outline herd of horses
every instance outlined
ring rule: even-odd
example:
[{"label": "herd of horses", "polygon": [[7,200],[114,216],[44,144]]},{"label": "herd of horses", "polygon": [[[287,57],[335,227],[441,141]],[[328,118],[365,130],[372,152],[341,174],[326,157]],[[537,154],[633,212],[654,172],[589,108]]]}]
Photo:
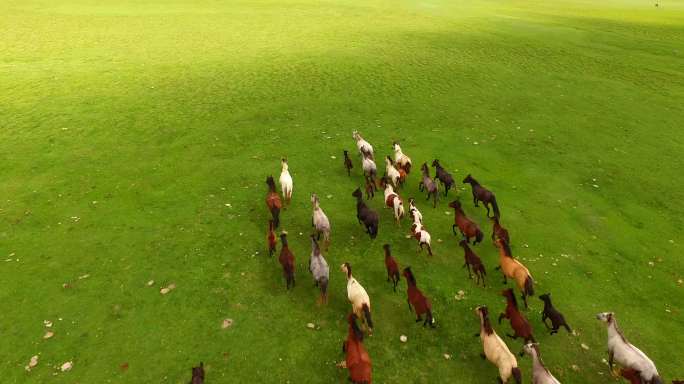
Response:
[{"label": "herd of horses", "polygon": [[[408,214],[411,220],[411,236],[418,242],[418,251],[425,249],[432,257],[431,238],[414,198],[408,200],[408,211],[404,207],[404,199],[399,195],[411,172],[412,162],[397,142],[393,143],[394,158],[388,156],[384,158],[385,170],[381,177],[378,173],[373,146],[356,131],[352,134],[360,156],[364,181],[365,200],[360,186],[350,194],[356,199],[356,217],[372,240],[378,236],[380,213],[367,204],[380,189],[384,189],[384,205],[392,211],[397,224]],[[348,369],[351,383],[371,383],[371,358],[363,343],[364,336],[373,332],[370,297],[364,288],[352,274],[352,266],[346,262],[340,266],[347,280],[347,297],[353,309],[348,316],[348,335],[343,344],[345,359],[340,365]],[[463,180],[463,184],[470,184],[474,206],[483,205],[492,224],[491,240],[499,252],[499,265],[495,268],[501,272],[505,285],[510,278],[514,281],[526,310],[528,306],[527,298],[534,295],[534,280],[528,268],[512,254],[509,232],[500,222],[501,214],[495,194],[486,188],[469,174]],[[621,376],[632,383],[649,384],[663,383],[653,362],[641,351],[629,342],[619,330],[613,313],[607,312],[597,315],[598,319],[606,323],[608,331],[609,366],[612,374]],[[533,362],[532,382],[538,384],[560,383],[542,363],[539,345],[536,341],[529,321],[519,306],[513,288],[502,290],[501,295],[506,298],[506,307],[497,319],[500,325],[503,319],[509,320],[512,331],[507,337],[524,340],[519,356],[529,355]],[[480,320],[480,331],[475,335],[481,338],[483,351],[482,356],[498,368],[497,380],[501,383],[522,383],[522,375],[515,355],[493,329],[487,306],[478,306],[475,311]],[[329,267],[323,253],[330,246],[331,226],[316,194],[312,194],[312,230],[309,270],[320,290],[319,304],[327,302],[327,290],[329,279]],[[459,237],[459,244],[464,250],[464,267],[475,284],[485,286],[486,267],[474,249],[484,240],[484,234],[478,223],[467,216],[460,201],[456,199],[447,205],[454,210],[453,233]],[[407,283],[407,304],[423,326],[435,327],[431,303],[427,296],[418,288],[416,278],[409,266],[400,271],[399,264],[392,255],[390,245],[385,243],[384,249],[387,278],[395,292],[402,275]],[[268,249],[271,256],[276,252],[281,209],[292,200],[293,182],[286,159],[282,159],[280,181],[282,196],[278,193],[273,177],[268,175],[266,203],[271,215],[268,225],[267,239]],[[454,177],[436,159],[430,164],[435,170],[435,178],[431,177],[427,162],[422,164],[419,190],[425,193],[428,202],[431,198],[433,207],[437,206],[441,188],[445,198],[455,185]],[[553,336],[561,327],[572,332],[563,315],[552,305],[550,293],[538,296],[544,304],[541,321]],[[282,267],[287,290],[295,286],[294,256],[288,245],[287,232],[280,233],[281,250],[278,259]],[[348,151],[344,150],[344,167],[351,177],[354,164]],[[323,246],[318,245],[323,236]]]}]

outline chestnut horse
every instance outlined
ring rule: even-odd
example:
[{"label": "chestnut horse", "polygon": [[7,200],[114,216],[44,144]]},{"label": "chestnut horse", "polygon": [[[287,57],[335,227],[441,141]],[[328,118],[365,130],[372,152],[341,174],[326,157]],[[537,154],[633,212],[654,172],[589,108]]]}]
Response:
[{"label": "chestnut horse", "polygon": [[448,205],[455,210],[455,224],[451,226],[454,233],[457,236],[456,228],[458,227],[461,234],[466,240],[469,244],[471,238],[475,238],[474,245],[482,241],[483,237],[483,233],[477,225],[477,224],[468,218],[465,214],[459,201],[455,200]]},{"label": "chestnut horse", "polygon": [[494,242],[497,238],[503,240],[505,243],[510,244],[510,238],[507,229],[502,226],[499,221],[499,217],[495,216],[491,218],[493,225],[492,233],[491,238]]},{"label": "chestnut horse", "polygon": [[275,233],[275,229],[274,222],[273,220],[269,220],[269,228],[267,236],[267,241],[268,245],[269,255],[272,256],[276,250],[277,240]]},{"label": "chestnut horse", "polygon": [[413,309],[417,317],[416,322],[422,321],[422,315],[425,314],[426,316],[423,326],[429,325],[434,328],[434,321],[431,309],[431,303],[417,287],[415,278],[409,266],[403,270],[402,274],[405,278],[408,286],[407,292],[408,296],[407,300],[410,312]]},{"label": "chestnut horse", "polygon": [[397,262],[391,254],[390,248],[390,244],[384,244],[383,247],[385,255],[385,264],[387,272],[387,281],[391,280],[393,284],[393,289],[396,293],[396,288],[400,280],[400,274],[398,264]]},{"label": "chestnut horse", "polygon": [[500,239],[496,239],[495,243],[499,249],[500,256],[499,260],[500,264],[496,269],[500,269],[504,276],[504,284],[507,284],[507,278],[511,278],[515,280],[517,286],[522,293],[522,297],[526,308],[528,307],[526,297],[534,295],[534,282],[528,269],[521,263],[517,260],[513,258],[510,248],[507,243]]},{"label": "chestnut horse", "polygon": [[272,176],[267,176],[266,182],[269,188],[266,198],[266,204],[268,208],[271,213],[273,222],[276,229],[279,225],[279,214],[282,207],[281,199],[279,195],[276,190],[275,182]]},{"label": "chestnut horse", "polygon": [[363,200],[362,193],[358,187],[351,195],[357,199],[357,218],[359,222],[365,226],[366,231],[369,235],[371,239],[376,239],[378,232],[378,227],[379,217],[378,213],[367,206]]},{"label": "chestnut horse", "polygon": [[478,285],[482,279],[483,288],[486,286],[485,281],[486,271],[484,266],[479,256],[470,248],[465,240],[461,240],[459,243],[460,246],[464,248],[464,254],[465,262],[463,268],[468,268],[469,278],[472,279],[471,266],[472,270],[476,277],[476,285]]},{"label": "chestnut horse", "polygon": [[294,270],[295,268],[294,260],[294,256],[290,250],[288,244],[287,237],[287,233],[282,233],[280,237],[281,237],[281,252],[279,257],[279,261],[283,269],[283,272],[286,279],[286,285],[287,289],[294,288],[295,284]]},{"label": "chestnut horse", "polygon": [[512,289],[506,289],[500,293],[507,299],[507,305],[505,311],[501,313],[498,320],[500,325],[503,318],[505,318],[509,320],[514,333],[513,335],[506,335],[516,340],[519,337],[523,338],[525,343],[534,343],[535,340],[532,334],[532,329],[527,319],[519,311],[515,295]]},{"label": "chestnut horse", "polygon": [[356,322],[357,317],[353,312],[348,315],[349,330],[347,338],[342,347],[343,351],[346,355],[345,362],[346,367],[349,371],[350,376],[349,378],[352,383],[359,384],[371,384],[371,360],[368,353],[363,345],[364,334],[358,326]]},{"label": "chestnut horse", "polygon": [[477,208],[478,204],[478,201],[481,201],[487,210],[487,217],[490,213],[490,209],[488,205],[491,205],[494,212],[494,216],[500,217],[499,207],[498,207],[495,196],[493,193],[482,186],[469,174],[469,175],[464,178],[463,183],[467,183],[471,184],[474,204]]}]

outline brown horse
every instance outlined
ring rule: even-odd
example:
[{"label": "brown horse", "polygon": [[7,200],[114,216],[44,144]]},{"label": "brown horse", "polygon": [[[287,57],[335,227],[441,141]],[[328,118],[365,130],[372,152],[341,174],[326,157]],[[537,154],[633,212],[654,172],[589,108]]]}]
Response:
[{"label": "brown horse", "polygon": [[281,252],[279,257],[279,261],[283,269],[284,275],[286,279],[286,286],[289,291],[290,287],[294,288],[295,284],[294,270],[295,268],[294,255],[290,250],[288,244],[287,237],[286,233],[282,233],[280,237],[281,237],[281,246],[282,244]]},{"label": "brown horse", "polygon": [[460,246],[464,248],[464,254],[465,262],[463,267],[468,269],[469,277],[472,280],[471,266],[472,270],[476,277],[476,285],[480,283],[481,279],[484,288],[486,286],[485,281],[486,271],[484,266],[479,256],[470,248],[465,240],[461,240],[459,243]]},{"label": "brown horse", "polygon": [[429,173],[429,169],[426,162],[421,167],[422,175],[422,179],[419,185],[419,190],[421,191],[425,190],[427,193],[427,200],[429,200],[431,195],[434,201],[433,204],[433,208],[436,207],[438,195],[438,186],[436,182],[430,177]]},{"label": "brown horse", "polygon": [[492,235],[491,236],[492,241],[496,241],[497,238],[503,240],[505,243],[510,244],[510,238],[507,229],[502,226],[499,221],[499,216],[495,216],[490,218],[493,223]]},{"label": "brown horse", "polygon": [[385,264],[387,272],[387,281],[391,280],[393,284],[393,289],[396,293],[396,288],[400,280],[400,274],[398,264],[397,262],[391,254],[390,248],[390,244],[384,244],[383,247],[385,255]]},{"label": "brown horse", "polygon": [[203,384],[204,380],[205,374],[203,366],[203,362],[200,362],[200,365],[197,367],[193,367],[192,370],[192,378],[190,384]]},{"label": "brown horse", "polygon": [[437,159],[432,162],[432,166],[436,168],[436,178],[441,181],[444,187],[445,191],[445,198],[448,194],[448,191],[456,184],[451,174],[442,167]]},{"label": "brown horse", "polygon": [[274,221],[273,220],[269,220],[269,227],[267,235],[267,239],[269,254],[272,257],[276,249],[277,242],[277,238],[276,238]]},{"label": "brown horse", "polygon": [[268,176],[266,182],[269,188],[266,198],[266,204],[268,208],[272,215],[273,222],[276,229],[279,225],[279,214],[282,207],[281,199],[278,193],[277,193],[275,184],[272,176]]},{"label": "brown horse", "polygon": [[449,206],[455,210],[455,224],[451,226],[454,233],[457,236],[456,228],[458,227],[461,234],[466,240],[469,244],[471,238],[475,238],[474,245],[482,241],[483,237],[483,233],[482,232],[475,222],[467,218],[462,208],[461,203],[457,200],[450,202]]},{"label": "brown horse", "polygon": [[371,384],[371,360],[368,353],[363,345],[364,334],[358,326],[356,322],[357,317],[353,312],[348,315],[349,330],[347,338],[342,347],[343,351],[346,355],[345,362],[346,367],[349,371],[349,378],[352,383],[359,384]]},{"label": "brown horse", "polygon": [[408,296],[407,300],[409,309],[415,311],[417,317],[416,322],[422,321],[422,315],[425,314],[426,316],[423,326],[429,325],[429,326],[434,328],[434,321],[431,310],[431,303],[417,287],[415,278],[412,273],[410,267],[406,267],[402,274],[406,279],[408,287],[407,292]]},{"label": "brown horse", "polygon": [[515,334],[511,335],[506,335],[516,340],[519,337],[523,338],[525,344],[530,342],[534,344],[535,340],[532,334],[532,329],[527,319],[519,311],[515,295],[512,289],[505,289],[501,294],[507,299],[507,304],[505,312],[501,313],[498,320],[500,325],[503,318],[509,319],[512,328]]},{"label": "brown horse", "polygon": [[347,171],[349,176],[350,176],[351,169],[353,168],[353,164],[350,158],[349,159],[348,151],[346,150],[343,151],[344,155],[344,165]]},{"label": "brown horse", "polygon": [[526,308],[528,307],[526,297],[534,295],[534,282],[531,275],[526,267],[512,256],[511,250],[507,243],[500,239],[496,239],[495,243],[499,249],[500,257],[500,265],[496,269],[501,270],[504,276],[504,284],[507,284],[507,278],[511,278],[515,280],[517,286],[522,293],[522,297]]},{"label": "brown horse", "polygon": [[471,184],[474,204],[476,208],[478,205],[478,201],[481,201],[487,210],[487,216],[491,215],[490,214],[490,209],[488,205],[491,205],[493,210],[496,217],[500,217],[499,207],[498,207],[495,196],[493,193],[482,186],[469,174],[469,175],[464,178],[463,183],[467,183]]}]

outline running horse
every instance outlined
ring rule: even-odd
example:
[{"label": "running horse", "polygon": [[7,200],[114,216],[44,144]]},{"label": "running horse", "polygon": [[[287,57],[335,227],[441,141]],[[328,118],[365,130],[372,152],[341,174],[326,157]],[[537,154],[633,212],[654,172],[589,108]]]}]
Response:
[{"label": "running horse", "polygon": [[482,241],[483,237],[483,234],[478,225],[466,216],[459,201],[455,200],[448,205],[455,210],[455,224],[451,226],[454,233],[457,236],[456,228],[458,227],[461,234],[469,244],[471,238],[475,238],[474,245]]},{"label": "running horse", "polygon": [[490,210],[489,205],[491,205],[494,212],[494,216],[500,217],[499,207],[498,207],[495,195],[492,192],[485,188],[477,182],[470,174],[464,178],[463,183],[467,183],[471,184],[473,199],[475,207],[478,207],[478,201],[482,202],[487,210],[487,216],[490,217]]}]

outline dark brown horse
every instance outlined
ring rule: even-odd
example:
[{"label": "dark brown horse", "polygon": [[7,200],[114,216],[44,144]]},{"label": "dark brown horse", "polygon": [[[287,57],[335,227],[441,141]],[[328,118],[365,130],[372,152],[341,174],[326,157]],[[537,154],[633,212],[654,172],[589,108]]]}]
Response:
[{"label": "dark brown horse", "polygon": [[454,186],[455,182],[451,174],[442,167],[437,159],[432,162],[432,166],[436,168],[436,178],[441,181],[444,187],[445,191],[445,198],[448,194],[448,191]]},{"label": "dark brown horse", "polygon": [[276,249],[277,241],[277,240],[275,232],[275,226],[273,220],[269,220],[269,227],[267,235],[267,240],[269,252],[269,255],[272,257]]},{"label": "dark brown horse", "polygon": [[427,193],[427,200],[429,200],[431,195],[434,201],[433,204],[433,208],[436,207],[438,195],[438,187],[435,181],[430,177],[429,173],[429,169],[426,162],[421,167],[422,175],[422,179],[419,185],[419,190],[421,191],[425,190]]},{"label": "dark brown horse", "polygon": [[281,199],[278,193],[277,193],[275,184],[272,176],[268,176],[266,182],[269,188],[266,198],[266,204],[271,212],[275,228],[279,227],[279,214],[282,207]]},{"label": "dark brown horse", "polygon": [[203,384],[204,382],[205,373],[203,367],[203,362],[200,362],[200,365],[197,367],[193,367],[192,370],[192,378],[190,384]]},{"label": "dark brown horse", "polygon": [[455,200],[448,205],[455,210],[455,224],[451,226],[454,233],[457,236],[456,228],[458,227],[461,234],[466,240],[469,244],[471,238],[475,238],[474,244],[481,242],[483,238],[483,234],[477,224],[468,218],[465,214],[459,201]]},{"label": "dark brown horse", "polygon": [[503,318],[509,319],[512,328],[515,334],[511,335],[506,335],[514,339],[519,337],[523,338],[525,344],[529,342],[535,343],[535,340],[532,334],[532,329],[528,321],[518,309],[517,300],[513,291],[513,289],[505,289],[501,294],[507,299],[507,304],[505,312],[501,313],[498,320],[500,325]]},{"label": "dark brown horse", "polygon": [[378,213],[367,206],[363,200],[362,193],[358,187],[351,195],[357,199],[357,218],[359,222],[365,226],[366,231],[369,235],[371,239],[375,239],[378,233],[378,227],[379,217]]},{"label": "dark brown horse", "polygon": [[287,237],[286,233],[282,233],[280,237],[281,237],[281,252],[279,257],[279,261],[283,269],[283,272],[286,279],[286,285],[287,289],[294,288],[295,284],[295,280],[294,273],[295,266],[294,255],[290,250],[288,244]]},{"label": "dark brown horse", "polygon": [[[564,316],[552,305],[550,293],[539,295],[539,299],[544,302],[544,308],[542,314],[542,321],[547,328],[551,331],[550,334],[552,335],[558,332],[559,328],[562,326],[570,333],[572,333],[572,330],[566,322]],[[551,320],[552,325],[550,328],[547,323],[547,319]]]},{"label": "dark brown horse", "polygon": [[463,183],[467,183],[471,184],[474,204],[477,208],[478,204],[478,201],[481,201],[487,210],[487,215],[489,218],[490,212],[489,204],[491,205],[494,212],[494,216],[500,217],[499,208],[494,194],[482,186],[469,174],[469,175],[464,178]]},{"label": "dark brown horse", "polygon": [[344,150],[344,165],[347,170],[349,177],[350,175],[351,169],[353,168],[353,164],[350,158],[349,159],[348,151],[346,150]]},{"label": "dark brown horse", "polygon": [[485,281],[486,271],[480,257],[470,248],[465,240],[461,240],[459,244],[464,248],[464,254],[465,262],[463,267],[468,269],[469,277],[472,280],[471,266],[472,270],[476,277],[476,284],[479,284],[480,280],[482,280],[483,287],[485,287]]},{"label": "dark brown horse", "polygon": [[506,243],[510,245],[510,238],[507,229],[502,226],[499,221],[499,216],[495,216],[490,218],[493,223],[492,235],[491,236],[492,241],[496,241],[496,239],[501,239]]}]

